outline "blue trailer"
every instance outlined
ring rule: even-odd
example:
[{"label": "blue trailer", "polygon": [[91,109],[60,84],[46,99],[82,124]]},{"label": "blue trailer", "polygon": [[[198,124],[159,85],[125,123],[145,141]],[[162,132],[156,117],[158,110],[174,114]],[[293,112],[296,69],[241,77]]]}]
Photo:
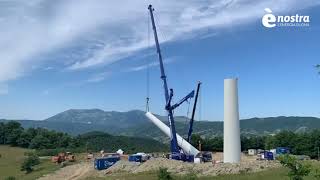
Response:
[{"label": "blue trailer", "polygon": [[269,151],[265,151],[264,154],[264,159],[269,160],[274,160],[274,154],[273,153]]},{"label": "blue trailer", "polygon": [[120,156],[114,156],[112,157],[96,158],[94,162],[94,167],[95,169],[100,170],[106,169],[110,167],[118,161],[120,160]]},{"label": "blue trailer", "polygon": [[130,155],[128,158],[129,162],[142,162],[142,155]]}]

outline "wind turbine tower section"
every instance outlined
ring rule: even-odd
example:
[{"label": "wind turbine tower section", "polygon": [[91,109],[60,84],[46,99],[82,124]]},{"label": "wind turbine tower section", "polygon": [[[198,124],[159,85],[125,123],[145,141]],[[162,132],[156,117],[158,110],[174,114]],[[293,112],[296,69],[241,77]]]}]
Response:
[{"label": "wind turbine tower section", "polygon": [[239,114],[238,95],[238,89],[237,85],[238,79],[225,79],[224,82],[224,143],[223,150],[224,162],[227,163],[239,163],[240,161],[241,153],[240,130]]}]

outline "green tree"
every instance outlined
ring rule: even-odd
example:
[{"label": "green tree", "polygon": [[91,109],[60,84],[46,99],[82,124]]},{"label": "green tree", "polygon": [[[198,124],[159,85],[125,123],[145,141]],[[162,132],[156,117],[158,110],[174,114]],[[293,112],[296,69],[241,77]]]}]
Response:
[{"label": "green tree", "polygon": [[206,138],[202,144],[204,152],[205,151],[216,151],[220,152],[223,151],[223,139],[220,135],[219,137],[216,137],[209,139]]},{"label": "green tree", "polygon": [[27,158],[24,160],[21,166],[21,171],[26,171],[26,173],[29,173],[33,171],[33,167],[36,165],[40,164],[40,160],[38,156],[33,153],[29,153],[31,154],[28,154]]},{"label": "green tree", "polygon": [[22,128],[20,123],[15,121],[11,121],[7,123],[6,123],[4,127],[4,134],[5,144],[9,144],[14,146],[18,146],[17,141],[19,138],[24,129]]},{"label": "green tree", "polygon": [[[31,140],[30,145],[29,147],[33,149],[51,149],[50,144],[52,143],[47,137],[42,134],[39,134],[37,135]],[[55,148],[57,148],[56,146]]]},{"label": "green tree", "polygon": [[0,144],[5,144],[6,139],[5,138],[5,124],[2,122],[0,122]]},{"label": "green tree", "polygon": [[308,154],[306,155],[308,155],[312,158],[317,159],[318,157],[318,148],[320,148],[320,130],[318,129],[319,130],[315,130],[310,133],[309,142],[311,146],[310,145],[310,149],[308,149]]},{"label": "green tree", "polygon": [[67,134],[63,133],[58,133],[57,136],[59,137],[56,137],[60,140],[58,140],[56,146],[65,148],[71,146],[72,142],[72,137]]},{"label": "green tree", "polygon": [[201,143],[205,142],[204,141],[199,134],[192,134],[191,137],[191,143],[194,147],[198,147],[199,145],[199,141]]},{"label": "green tree", "polygon": [[302,133],[300,134],[296,134],[295,142],[293,142],[293,145],[292,152],[297,155],[311,155],[310,152],[312,151],[310,151],[314,146],[312,142],[310,141],[312,141],[311,137],[311,133]]},{"label": "green tree", "polygon": [[20,147],[28,148],[30,144],[30,143],[34,137],[28,130],[23,132],[22,132],[20,136],[17,141],[17,145]]},{"label": "green tree", "polygon": [[304,164],[297,160],[294,156],[286,154],[287,155],[283,155],[279,156],[279,160],[281,164],[285,167],[289,168],[289,170],[288,175],[291,180],[303,180],[303,177],[309,175],[311,171],[311,165],[309,164]]}]

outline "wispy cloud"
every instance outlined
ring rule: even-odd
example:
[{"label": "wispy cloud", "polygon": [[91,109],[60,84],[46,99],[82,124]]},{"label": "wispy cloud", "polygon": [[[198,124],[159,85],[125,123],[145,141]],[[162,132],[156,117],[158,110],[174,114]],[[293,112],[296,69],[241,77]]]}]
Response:
[{"label": "wispy cloud", "polygon": [[[5,82],[19,77],[32,70],[31,65],[47,59],[47,53],[70,52],[69,59],[54,59],[70,70],[79,70],[114,63],[139,51],[148,47],[148,18],[147,4],[152,3],[156,9],[159,30],[164,34],[166,38],[160,37],[162,42],[194,37],[202,30],[211,31],[216,31],[223,27],[233,27],[251,22],[260,18],[264,12],[264,8],[269,7],[275,12],[281,12],[292,11],[318,5],[320,4],[319,0],[302,1],[298,0],[266,0],[262,1],[250,0],[212,0],[200,1],[188,0],[184,1],[158,0],[143,1],[139,0],[130,0],[108,1],[92,0],[88,1],[82,0],[57,1],[45,0],[0,0],[0,69],[0,82]],[[71,47],[84,43],[80,55],[72,55]]]},{"label": "wispy cloud", "polygon": [[[60,84],[57,86],[50,88],[42,90],[41,93],[42,95],[46,96],[50,94],[53,94],[59,91],[64,90],[69,88],[73,88],[77,87],[78,88],[87,85],[91,83],[98,83],[103,81],[112,75],[112,72],[110,71],[106,72],[102,72],[94,74],[92,74],[89,78],[76,81],[65,82]],[[1,91],[1,83],[0,85],[0,93]]]},{"label": "wispy cloud", "polygon": [[85,82],[90,83],[95,83],[100,82],[104,80],[109,77],[112,73],[110,72],[103,72],[101,73],[95,74],[85,81]]},{"label": "wispy cloud", "polygon": [[[130,72],[137,71],[141,71],[146,69],[149,68],[156,66],[159,66],[159,62],[156,61],[156,62],[149,63],[138,66],[133,67],[128,69],[127,71]],[[164,61],[165,64],[171,63],[177,60],[177,58],[175,57],[171,57],[173,58],[166,58]]]},{"label": "wispy cloud", "polygon": [[55,69],[53,67],[49,66],[42,69],[46,71],[47,71]]}]

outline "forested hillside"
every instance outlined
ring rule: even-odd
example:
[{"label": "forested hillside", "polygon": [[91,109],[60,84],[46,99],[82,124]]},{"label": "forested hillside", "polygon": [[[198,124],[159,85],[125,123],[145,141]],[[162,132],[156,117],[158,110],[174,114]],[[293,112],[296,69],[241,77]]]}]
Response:
[{"label": "forested hillside", "polygon": [[84,134],[74,137],[62,132],[58,132],[41,128],[32,128],[24,129],[19,122],[11,121],[7,122],[9,123],[4,123],[0,122],[0,144],[4,144],[8,145],[21,147],[39,150],[41,152],[50,152],[47,150],[54,149],[67,149],[75,151],[83,152],[90,151],[99,151],[103,149],[109,152],[114,152],[120,148],[127,153],[142,152],[155,152],[167,150],[167,146],[157,141],[151,139],[130,137],[120,136],[113,136],[109,134],[101,132],[93,132]]},{"label": "forested hillside", "polygon": [[[31,128],[25,129],[17,122],[11,121],[7,123],[0,123],[0,144],[4,144],[32,149],[36,149],[39,154],[44,155],[53,155],[60,151],[71,151],[76,152],[99,151],[103,149],[107,152],[114,152],[120,148],[127,153],[146,152],[167,152],[170,147],[152,139],[141,138],[137,137],[115,136],[102,132],[91,132],[76,136],[71,136],[65,133],[39,128]],[[241,136],[241,147],[243,151],[251,148],[258,149],[272,149],[278,147],[289,147],[294,154],[308,155],[313,158],[317,158],[317,148],[320,147],[320,130],[313,130],[313,131],[301,133],[301,132],[296,133],[291,131],[282,131],[274,135],[259,135]],[[210,137],[202,137],[195,133],[192,137],[192,143],[195,147],[199,147],[199,141],[201,144],[203,151],[223,151],[223,140],[222,136]]]},{"label": "forested hillside", "polygon": [[[119,135],[139,137],[146,137],[155,139],[161,141],[161,142],[168,139],[161,131],[146,118],[143,111],[136,110],[127,112],[105,111],[97,109],[80,110],[72,109],[58,114],[45,120],[39,121],[23,120],[19,121],[24,128],[44,128],[67,133],[71,135],[77,135],[93,131],[99,131],[114,135]],[[254,118],[240,120],[241,135],[263,135],[274,134],[282,130],[287,130],[295,132],[307,132],[316,129],[320,129],[320,119],[315,117],[287,117],[282,116],[278,117]],[[223,133],[223,121],[195,121],[194,128],[194,133],[202,136],[203,137],[212,137],[221,136]],[[176,124],[177,132],[182,135],[185,136],[188,130],[188,125],[189,119],[180,115],[179,117],[176,117]],[[166,116],[157,116],[167,124],[168,124]],[[2,120],[3,122],[7,122],[7,120]]]},{"label": "forested hillside", "polygon": [[[313,130],[313,131],[302,133],[295,133],[291,131],[282,131],[274,135],[254,136],[241,136],[241,147],[242,151],[246,151],[249,149],[263,149],[267,150],[274,149],[278,147],[288,147],[293,154],[298,155],[307,155],[313,158],[318,158],[318,148],[320,148],[320,130]],[[223,137],[221,136],[216,137],[212,138],[203,138],[198,135],[192,135],[192,144],[196,147],[198,147],[200,141],[201,142],[202,150],[207,151],[218,151],[223,152]]]}]

